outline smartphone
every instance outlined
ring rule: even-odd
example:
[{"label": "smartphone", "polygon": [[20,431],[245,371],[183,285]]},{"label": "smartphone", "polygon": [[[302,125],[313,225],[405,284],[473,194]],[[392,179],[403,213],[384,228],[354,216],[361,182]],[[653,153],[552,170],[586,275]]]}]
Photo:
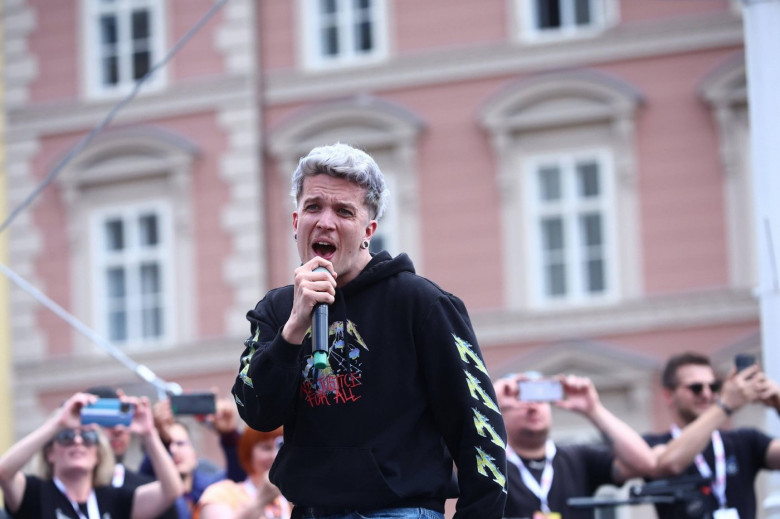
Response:
[{"label": "smartphone", "polygon": [[95,403],[82,407],[80,412],[82,425],[93,424],[109,428],[120,425],[129,426],[133,419],[134,413],[134,405],[122,402],[118,399],[114,398],[100,398]]},{"label": "smartphone", "polygon": [[740,353],[735,356],[735,365],[738,373],[739,372],[752,365],[755,364],[756,360],[755,356],[747,354]]},{"label": "smartphone", "polygon": [[518,385],[519,391],[518,400],[532,402],[550,402],[563,400],[564,396],[563,388],[560,381],[551,379],[540,379],[534,380],[519,381]]},{"label": "smartphone", "polygon": [[170,396],[171,410],[174,415],[204,415],[216,413],[216,405],[215,394],[210,392],[190,393]]}]

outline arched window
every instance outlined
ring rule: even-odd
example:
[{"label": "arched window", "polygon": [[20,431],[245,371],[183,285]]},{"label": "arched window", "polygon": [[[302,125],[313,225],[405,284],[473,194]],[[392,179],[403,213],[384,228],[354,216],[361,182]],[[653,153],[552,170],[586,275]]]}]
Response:
[{"label": "arched window", "polygon": [[596,304],[609,304],[638,293],[640,289],[640,266],[636,182],[633,135],[635,111],[642,98],[633,87],[615,78],[589,71],[575,71],[538,76],[509,85],[486,103],[481,112],[481,120],[491,135],[499,166],[498,177],[502,194],[506,297],[510,309],[551,309]]},{"label": "arched window", "polygon": [[[305,156],[313,147],[340,142],[352,145],[369,153],[376,161],[386,178],[390,193],[390,199],[387,210],[373,239],[372,250],[385,249],[394,255],[405,251],[415,262],[416,270],[421,271],[420,238],[419,190],[416,160],[417,138],[423,127],[422,121],[403,107],[371,97],[357,97],[346,100],[307,108],[292,116],[270,135],[270,150],[277,162],[277,170],[283,177],[284,185],[289,187],[290,177],[300,157]],[[289,244],[291,265],[297,264],[298,259],[293,244]],[[292,205],[285,205],[286,212]]]},{"label": "arched window", "polygon": [[[194,333],[185,317],[195,314],[192,267],[192,216],[190,196],[190,165],[197,152],[195,147],[178,136],[156,129],[140,127],[104,133],[61,174],[59,180],[68,212],[68,228],[74,284],[74,311],[106,338],[119,345],[130,347],[170,345]],[[87,347],[85,343],[77,343],[77,349]]]}]

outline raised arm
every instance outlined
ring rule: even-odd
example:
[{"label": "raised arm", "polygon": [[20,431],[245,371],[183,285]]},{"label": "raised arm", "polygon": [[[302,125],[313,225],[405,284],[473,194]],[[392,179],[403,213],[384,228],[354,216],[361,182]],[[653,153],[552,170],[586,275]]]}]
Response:
[{"label": "raised arm", "polygon": [[164,445],[154,424],[150,402],[146,397],[137,398],[123,397],[123,400],[135,405],[135,412],[130,431],[140,436],[145,450],[152,464],[157,480],[143,485],[137,488],[133,496],[132,519],[146,519],[158,516],[170,506],[178,496],[182,495],[183,489],[181,478],[171,457]]},{"label": "raised arm", "polygon": [[632,477],[653,474],[656,464],[656,455],[641,436],[628,425],[603,406],[591,379],[569,375],[564,377],[557,377],[563,382],[565,399],[554,404],[558,407],[580,413],[591,421],[611,443],[615,456],[612,476],[615,483],[622,483]]},{"label": "raised arm", "polygon": [[751,402],[756,401],[759,397],[761,378],[758,366],[752,366],[738,373],[734,369],[725,381],[718,401],[684,428],[679,436],[671,441],[665,446],[657,447],[658,458],[656,476],[661,477],[679,474],[689,466],[697,455],[705,449],[711,440],[711,434],[728,420],[731,414]]},{"label": "raised arm", "polygon": [[77,393],[71,397],[58,409],[39,427],[10,447],[0,458],[0,484],[6,505],[11,512],[17,511],[22,501],[26,487],[26,480],[22,470],[26,463],[38,452],[60,431],[67,428],[77,428],[81,426],[80,413],[81,407],[97,400],[95,396],[82,393]]}]

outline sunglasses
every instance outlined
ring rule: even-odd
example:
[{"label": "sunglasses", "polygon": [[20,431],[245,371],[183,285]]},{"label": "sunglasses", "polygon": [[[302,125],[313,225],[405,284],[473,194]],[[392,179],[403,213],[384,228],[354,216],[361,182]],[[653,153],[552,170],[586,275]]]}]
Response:
[{"label": "sunglasses", "polygon": [[72,429],[66,429],[61,431],[54,437],[54,441],[58,444],[65,447],[69,447],[75,444],[76,437],[80,437],[83,445],[87,447],[97,445],[99,442],[99,437],[97,431],[93,430],[86,430],[80,431]]},{"label": "sunglasses", "polygon": [[705,386],[709,387],[711,393],[718,393],[720,390],[722,385],[720,381],[716,381],[708,384],[700,383],[695,383],[684,386],[695,395],[699,395],[702,393]]}]

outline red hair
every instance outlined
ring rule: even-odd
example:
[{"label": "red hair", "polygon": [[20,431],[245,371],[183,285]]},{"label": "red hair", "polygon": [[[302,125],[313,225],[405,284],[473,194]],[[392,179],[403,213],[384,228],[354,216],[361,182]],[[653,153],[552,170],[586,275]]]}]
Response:
[{"label": "red hair", "polygon": [[272,441],[282,436],[283,430],[281,427],[269,432],[258,431],[248,427],[242,433],[238,443],[237,454],[239,462],[246,473],[250,476],[253,472],[252,452],[256,444],[263,442]]}]

